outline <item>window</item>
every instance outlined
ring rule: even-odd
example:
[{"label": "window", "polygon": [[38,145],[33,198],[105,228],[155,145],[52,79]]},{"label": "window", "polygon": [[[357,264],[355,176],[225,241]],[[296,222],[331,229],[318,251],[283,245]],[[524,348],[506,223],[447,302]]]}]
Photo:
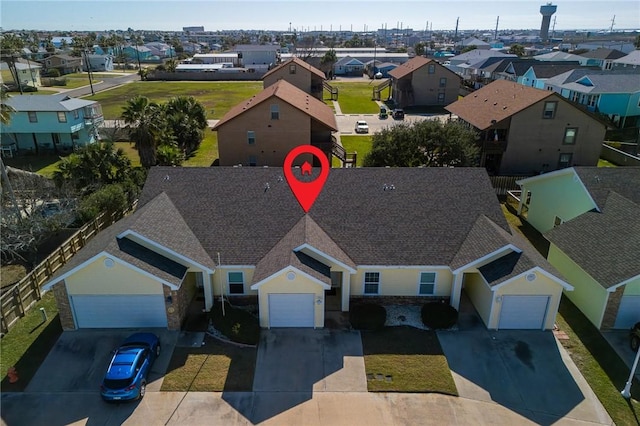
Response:
[{"label": "window", "polygon": [[543,118],[546,119],[553,119],[555,116],[557,104],[557,102],[553,101],[555,102],[545,102],[544,107]]},{"label": "window", "polygon": [[560,218],[556,216],[554,220],[554,227],[556,227],[562,224],[563,222],[564,221]]},{"label": "window", "polygon": [[447,83],[447,78],[445,77],[441,77],[439,83],[439,87],[443,88],[446,87]]},{"label": "window", "polygon": [[599,95],[590,95],[588,98],[588,106],[591,107],[595,107],[597,104],[599,100]]},{"label": "window", "polygon": [[435,72],[435,65],[433,64],[429,64],[428,69],[428,73],[430,74],[434,74]]},{"label": "window", "polygon": [[255,167],[256,165],[257,167],[257,156],[253,155],[250,155],[248,160],[249,166]]},{"label": "window", "polygon": [[290,64],[289,67],[289,73],[292,74],[296,74],[296,65],[294,64]]},{"label": "window", "polygon": [[229,294],[244,294],[244,287],[243,272],[228,272]]},{"label": "window", "polygon": [[79,110],[74,110],[73,113],[73,117],[74,119],[78,119],[79,117]]},{"label": "window", "polygon": [[247,141],[249,145],[254,145],[255,143],[255,132],[253,131],[247,131]]},{"label": "window", "polygon": [[61,123],[66,123],[67,121],[66,117],[66,113],[64,111],[60,111],[58,112],[57,113],[58,121]]},{"label": "window", "polygon": [[578,129],[576,128],[566,128],[565,131],[563,142],[563,144],[572,145],[574,145],[576,142],[577,133]]},{"label": "window", "polygon": [[271,114],[271,120],[278,120],[279,118],[279,106],[276,104],[272,104],[270,108]]},{"label": "window", "polygon": [[440,104],[444,104],[445,102],[445,93],[439,93],[438,96],[438,103]]},{"label": "window", "polygon": [[380,272],[366,272],[364,279],[364,294],[378,294],[379,292],[380,276]]},{"label": "window", "polygon": [[435,272],[422,272],[420,274],[419,291],[419,295],[431,295],[435,294],[435,290],[436,274]]},{"label": "window", "polygon": [[29,122],[34,123],[38,122],[37,117],[37,113],[34,111],[29,111],[28,114]]},{"label": "window", "polygon": [[569,167],[571,166],[572,158],[573,153],[561,153],[559,157],[558,169],[559,168],[564,168]]}]

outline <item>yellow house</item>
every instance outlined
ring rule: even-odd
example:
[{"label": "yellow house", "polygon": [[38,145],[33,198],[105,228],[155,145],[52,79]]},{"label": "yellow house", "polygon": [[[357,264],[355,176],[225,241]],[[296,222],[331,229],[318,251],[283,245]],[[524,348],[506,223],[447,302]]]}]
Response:
[{"label": "yellow house", "polygon": [[234,304],[257,304],[261,327],[324,327],[327,311],[349,312],[351,305],[371,301],[382,304],[420,304],[440,300],[458,308],[462,291],[466,291],[489,329],[548,329],[553,326],[562,289],[572,290],[537,252],[509,228],[484,168],[378,168],[332,169],[319,196],[307,214],[300,208],[279,167],[243,168],[226,167],[196,168],[153,167],[150,171],[136,212],[100,233],[67,264],[46,286],[55,292],[64,329],[116,327],[166,327],[179,330],[190,303],[198,303],[206,312],[219,307],[213,300],[223,297]]}]

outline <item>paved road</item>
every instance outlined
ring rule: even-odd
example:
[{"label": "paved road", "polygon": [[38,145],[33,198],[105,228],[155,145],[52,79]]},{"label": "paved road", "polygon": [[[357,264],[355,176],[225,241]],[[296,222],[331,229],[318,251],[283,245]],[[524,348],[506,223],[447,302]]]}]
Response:
[{"label": "paved road", "polygon": [[[95,93],[119,86],[133,81],[138,81],[140,77],[134,73],[128,73],[118,77],[106,78],[99,83],[94,83],[93,88]],[[88,95],[91,95],[91,87],[89,85],[74,89],[68,90],[61,92],[71,97],[80,97]]]}]

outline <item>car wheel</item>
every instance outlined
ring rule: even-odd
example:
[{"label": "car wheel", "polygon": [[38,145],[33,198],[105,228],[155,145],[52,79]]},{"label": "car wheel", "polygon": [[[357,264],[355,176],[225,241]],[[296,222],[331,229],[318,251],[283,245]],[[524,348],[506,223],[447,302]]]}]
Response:
[{"label": "car wheel", "polygon": [[636,336],[632,336],[630,340],[630,344],[631,348],[634,352],[637,352],[639,347],[640,347],[640,337]]},{"label": "car wheel", "polygon": [[161,352],[161,347],[159,343],[156,348],[156,357],[159,357]]},{"label": "car wheel", "polygon": [[146,381],[142,381],[140,388],[138,399],[141,400],[144,396],[146,392]]}]

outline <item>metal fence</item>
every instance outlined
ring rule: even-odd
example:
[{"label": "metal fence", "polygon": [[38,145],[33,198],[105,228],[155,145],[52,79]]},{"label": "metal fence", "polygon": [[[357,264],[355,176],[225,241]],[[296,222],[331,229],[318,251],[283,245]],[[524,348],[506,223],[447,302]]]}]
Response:
[{"label": "metal fence", "polygon": [[507,195],[508,191],[519,190],[520,188],[516,183],[516,181],[526,178],[528,176],[490,176],[491,182],[496,194],[500,196]]},{"label": "metal fence", "polygon": [[5,291],[0,297],[0,329],[1,333],[7,333],[17,320],[25,315],[34,304],[42,298],[43,292],[40,287],[51,278],[55,272],[61,268],[78,251],[88,243],[95,235],[135,209],[138,202],[134,202],[130,209],[122,212],[115,212],[110,214],[102,213],[97,218],[83,226],[21,280],[11,288]]}]

